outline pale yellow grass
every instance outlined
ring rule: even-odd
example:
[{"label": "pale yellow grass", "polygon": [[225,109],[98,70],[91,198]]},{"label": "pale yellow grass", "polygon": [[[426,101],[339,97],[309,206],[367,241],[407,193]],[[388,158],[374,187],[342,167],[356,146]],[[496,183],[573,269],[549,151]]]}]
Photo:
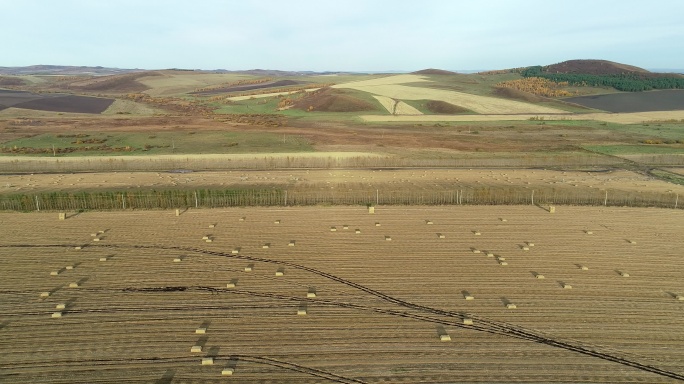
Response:
[{"label": "pale yellow grass", "polygon": [[478,113],[487,114],[508,114],[529,113],[552,114],[565,112],[558,109],[516,101],[483,96],[453,91],[402,85],[407,83],[428,82],[425,77],[414,75],[400,75],[384,78],[340,84],[333,87],[338,88],[349,88],[377,95],[403,100],[439,100],[466,108]]},{"label": "pale yellow grass", "polygon": [[124,100],[116,99],[113,104],[102,113],[104,115],[113,115],[125,113],[125,114],[138,115],[150,116],[159,113],[164,113],[159,110],[140,103],[135,102],[130,100]]},{"label": "pale yellow grass", "polygon": [[466,122],[470,121],[474,122],[491,121],[515,121],[535,119],[539,118],[547,121],[562,120],[595,120],[623,124],[633,124],[657,120],[684,119],[684,110],[679,111],[661,111],[630,113],[602,113],[572,114],[568,113],[548,115],[549,114],[495,114],[473,115],[430,115],[408,116],[365,115],[360,118],[367,122],[436,122],[445,121]]},{"label": "pale yellow grass", "polygon": [[[290,95],[301,91],[291,91],[289,92],[278,92],[258,94],[250,95],[227,97],[226,100],[234,101],[238,101],[251,99],[273,97],[273,96]],[[319,88],[311,88],[303,90],[306,92],[311,92],[321,89]]]},{"label": "pale yellow grass", "polygon": [[411,106],[402,101],[395,100],[391,98],[383,96],[373,95],[374,98],[380,102],[385,109],[387,109],[390,114],[399,115],[422,115],[422,112]]},{"label": "pale yellow grass", "polygon": [[188,72],[163,72],[162,76],[153,76],[140,78],[137,81],[152,88],[144,92],[152,96],[167,96],[185,93],[192,92],[199,88],[246,79],[255,77],[249,75],[227,74],[211,74]]}]

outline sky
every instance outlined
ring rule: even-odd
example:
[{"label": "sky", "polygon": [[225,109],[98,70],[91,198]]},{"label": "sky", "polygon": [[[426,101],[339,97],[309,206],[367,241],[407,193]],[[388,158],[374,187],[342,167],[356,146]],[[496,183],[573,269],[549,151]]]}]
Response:
[{"label": "sky", "polygon": [[328,71],[411,71],[428,68],[455,70],[486,70],[550,64],[572,59],[604,59],[647,68],[684,68],[684,0],[575,0],[571,1],[539,0],[252,0],[0,0],[0,66],[22,66],[43,64],[155,69],[173,68],[246,70],[261,69]]}]

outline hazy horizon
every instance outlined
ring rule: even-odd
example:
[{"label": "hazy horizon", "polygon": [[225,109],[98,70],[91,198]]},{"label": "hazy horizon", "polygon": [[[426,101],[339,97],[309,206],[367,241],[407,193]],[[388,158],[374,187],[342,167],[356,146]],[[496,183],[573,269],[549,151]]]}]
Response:
[{"label": "hazy horizon", "polygon": [[649,10],[659,10],[657,19],[645,18],[644,3],[636,0],[623,1],[618,5],[582,0],[562,4],[533,0],[514,2],[495,0],[479,3],[432,0],[383,3],[354,0],[342,3],[323,3],[307,0],[296,0],[285,3],[268,0],[230,3],[214,0],[197,1],[192,3],[154,0],[142,2],[116,0],[104,3],[81,0],[55,2],[36,0],[14,1],[0,0],[0,6],[6,18],[0,25],[0,32],[13,37],[5,41],[0,66],[58,65],[95,66],[118,68],[161,69],[169,68],[245,70],[259,68],[292,71],[408,72],[428,68],[465,71],[495,69],[551,64],[572,59],[603,59],[650,69],[682,67],[684,62],[684,25],[678,18],[684,11],[684,2],[673,0],[655,0],[647,4]]}]

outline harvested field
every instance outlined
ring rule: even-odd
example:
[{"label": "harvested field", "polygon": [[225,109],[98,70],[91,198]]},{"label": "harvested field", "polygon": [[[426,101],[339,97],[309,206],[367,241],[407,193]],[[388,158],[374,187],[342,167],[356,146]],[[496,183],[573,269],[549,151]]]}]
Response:
[{"label": "harvested field", "polygon": [[[278,96],[285,95],[289,95],[301,92],[302,91],[290,91],[286,92],[263,93],[252,95],[237,96],[227,97],[226,100],[233,101],[237,101],[253,99],[273,97]],[[314,92],[319,90],[321,88],[311,88],[303,91],[307,92]]]},{"label": "harvested field", "polygon": [[397,115],[421,115],[424,114],[417,109],[409,105],[402,101],[392,99],[388,97],[382,96],[373,95],[374,98],[380,102],[383,106],[390,114]]},{"label": "harvested field", "polygon": [[616,113],[627,113],[657,111],[667,111],[684,110],[684,90],[661,90],[654,91],[619,93],[568,98],[562,100],[595,109]]},{"label": "harvested field", "polygon": [[543,114],[507,114],[503,115],[497,114],[475,115],[431,115],[409,116],[373,115],[363,115],[359,117],[364,121],[369,122],[417,122],[460,121],[465,122],[470,121],[475,122],[498,121],[513,121],[534,120],[536,119],[549,121],[560,120],[574,120],[581,121],[594,120],[610,122],[621,124],[632,124],[653,121],[679,120],[684,119],[684,110],[679,110],[675,111],[660,111],[625,113],[595,113],[575,114],[565,113],[549,115]]},{"label": "harvested field", "polygon": [[384,78],[340,84],[333,86],[333,88],[350,88],[382,96],[403,100],[439,100],[471,110],[477,113],[488,114],[505,114],[538,113],[547,114],[560,113],[564,111],[553,108],[516,101],[476,95],[454,91],[403,85],[407,83],[414,83],[429,82],[426,77],[415,75],[398,75]]},{"label": "harvested field", "polygon": [[115,172],[48,174],[12,174],[0,175],[0,194],[59,191],[106,190],[167,189],[179,188],[186,189],[277,186],[291,189],[316,187],[329,190],[333,188],[342,192],[352,189],[421,190],[426,192],[456,189],[468,186],[499,187],[515,186],[589,189],[598,190],[614,190],[640,192],[674,192],[684,195],[684,187],[653,179],[644,175],[624,170],[596,172],[510,169],[443,169],[369,170],[312,170],[291,169],[262,171],[247,170],[194,172],[186,173],[162,172]]},{"label": "harvested field", "polygon": [[[0,300],[7,305],[0,318],[1,346],[13,352],[0,355],[3,376],[14,382],[51,383],[94,382],[218,382],[227,368],[240,383],[288,382],[311,383],[330,382],[351,383],[538,382],[673,382],[683,379],[684,320],[680,300],[684,270],[680,255],[684,218],[678,210],[558,207],[554,215],[535,207],[379,207],[370,216],[364,207],[325,207],[274,209],[189,210],[176,217],[173,211],[106,213],[87,212],[59,221],[56,213],[2,214],[0,245]],[[506,267],[473,248],[485,250],[506,259]],[[200,241],[211,223],[212,244]],[[531,271],[544,273],[545,279],[535,280]],[[535,245],[523,252],[520,247],[531,242]],[[476,299],[463,300],[463,290]],[[362,231],[343,230],[343,224]],[[91,232],[101,241],[91,242]],[[482,236],[471,236],[475,227]],[[295,238],[297,247],[287,246]]]}]

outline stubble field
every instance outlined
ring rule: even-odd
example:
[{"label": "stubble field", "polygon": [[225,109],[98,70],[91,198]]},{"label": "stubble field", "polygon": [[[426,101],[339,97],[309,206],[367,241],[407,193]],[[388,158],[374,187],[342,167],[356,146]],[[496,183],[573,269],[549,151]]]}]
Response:
[{"label": "stubble field", "polygon": [[[252,208],[183,211],[179,217],[171,211],[104,213],[86,212],[58,221],[56,213],[3,213],[0,241],[0,297],[4,307],[1,320],[0,379],[9,382],[186,382],[295,383],[611,382],[672,382],[683,379],[684,303],[676,297],[684,294],[681,231],[684,221],[681,210],[561,207],[553,214],[533,206],[493,207],[378,207],[372,216],[364,207]],[[201,365],[202,358],[213,358],[213,365]],[[224,369],[233,370],[230,378],[221,375]]]}]

